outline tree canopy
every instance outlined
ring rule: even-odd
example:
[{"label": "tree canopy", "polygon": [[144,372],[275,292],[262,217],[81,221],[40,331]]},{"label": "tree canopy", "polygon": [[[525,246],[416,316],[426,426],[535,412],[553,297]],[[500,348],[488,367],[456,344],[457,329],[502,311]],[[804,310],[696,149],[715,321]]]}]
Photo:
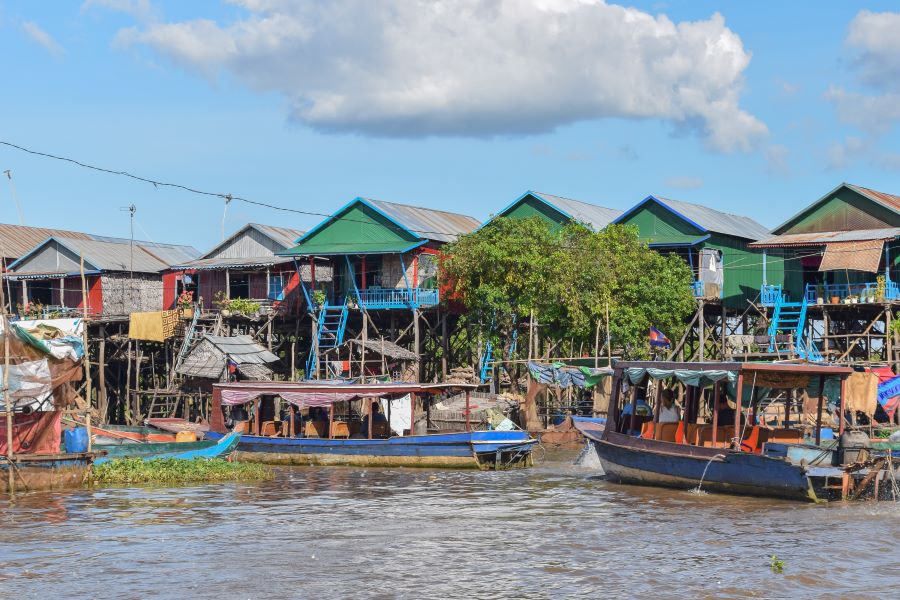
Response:
[{"label": "tree canopy", "polygon": [[692,275],[688,266],[678,256],[664,256],[650,249],[639,240],[636,227],[612,225],[600,232],[594,232],[580,224],[554,225],[538,217],[517,220],[501,218],[449,245],[442,261],[442,273],[451,299],[462,303],[467,310],[466,321],[484,336],[499,341],[509,338],[517,320],[527,320],[532,313],[541,326],[541,335],[555,341],[572,340],[592,349],[597,323],[606,323],[605,310],[608,302],[612,345],[631,359],[649,355],[648,331],[653,325],[673,337],[683,333],[686,318],[695,307],[690,288]]}]

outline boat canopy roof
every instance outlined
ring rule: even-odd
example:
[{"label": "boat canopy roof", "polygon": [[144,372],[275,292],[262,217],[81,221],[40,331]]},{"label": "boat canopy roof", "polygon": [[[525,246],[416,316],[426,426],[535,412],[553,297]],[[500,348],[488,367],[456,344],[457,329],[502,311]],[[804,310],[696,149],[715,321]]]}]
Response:
[{"label": "boat canopy roof", "polygon": [[690,363],[662,361],[620,361],[615,364],[616,371],[622,373],[632,383],[637,384],[648,376],[653,379],[666,379],[674,377],[686,385],[702,387],[723,380],[732,383],[736,382],[738,374],[764,374],[767,380],[777,380],[780,376],[787,380],[797,376],[846,377],[854,371],[849,367],[818,365],[806,363],[765,363],[743,362]]},{"label": "boat canopy roof", "polygon": [[368,384],[360,384],[341,382],[313,381],[303,382],[284,382],[246,381],[240,382],[214,384],[214,392],[219,392],[222,405],[241,405],[252,401],[261,396],[276,395],[300,408],[327,406],[334,403],[370,397],[402,396],[408,394],[441,394],[457,391],[470,391],[479,387],[474,384],[443,383],[439,384],[395,382]]}]

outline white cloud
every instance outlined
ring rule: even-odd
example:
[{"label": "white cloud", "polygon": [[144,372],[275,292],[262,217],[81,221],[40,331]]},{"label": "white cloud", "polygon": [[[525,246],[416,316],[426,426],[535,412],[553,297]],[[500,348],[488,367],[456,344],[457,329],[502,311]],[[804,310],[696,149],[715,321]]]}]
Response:
[{"label": "white cloud", "polygon": [[64,48],[47,32],[33,22],[28,21],[21,24],[23,31],[29,39],[41,46],[51,55],[58,58],[65,54]]},{"label": "white cloud", "polygon": [[670,177],[664,181],[664,185],[668,187],[685,190],[698,189],[702,187],[704,183],[703,179],[698,177],[682,176]]},{"label": "white cloud", "polygon": [[846,43],[859,53],[855,62],[859,78],[865,83],[874,87],[900,90],[900,36],[896,35],[900,27],[900,13],[892,12],[883,12],[877,13],[862,9],[849,24]]},{"label": "white cloud", "polygon": [[413,1],[372,0],[362,3],[352,0],[230,0],[247,11],[247,16],[228,24],[202,19],[125,29],[117,35],[118,44],[147,46],[181,66],[214,78],[225,71],[255,90],[280,92],[289,100],[290,117],[319,130],[401,137],[435,135],[470,136],[515,135],[545,132],[569,123],[600,118],[660,119],[697,133],[716,151],[748,151],[768,133],[765,124],[739,107],[743,74],[752,56],[718,13],[706,20],[674,23],[668,18],[594,0],[542,0],[538,2],[481,0]]},{"label": "white cloud", "polygon": [[887,132],[896,121],[900,120],[900,94],[890,93],[871,95],[847,91],[841,87],[832,86],[825,94],[825,98],[832,102],[837,112],[838,118],[843,122],[854,126],[871,134],[878,134]]}]

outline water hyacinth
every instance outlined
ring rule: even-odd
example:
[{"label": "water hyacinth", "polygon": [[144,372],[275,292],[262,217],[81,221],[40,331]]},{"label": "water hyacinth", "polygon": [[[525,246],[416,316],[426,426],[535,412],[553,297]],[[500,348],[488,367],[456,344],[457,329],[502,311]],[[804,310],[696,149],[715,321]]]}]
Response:
[{"label": "water hyacinth", "polygon": [[192,460],[176,459],[172,458],[143,460],[139,458],[127,458],[112,461],[93,467],[91,477],[92,483],[123,483],[128,484],[161,483],[165,484],[195,482],[252,481],[267,480],[273,477],[273,470],[263,465],[231,462],[221,459],[211,459],[199,458]]}]

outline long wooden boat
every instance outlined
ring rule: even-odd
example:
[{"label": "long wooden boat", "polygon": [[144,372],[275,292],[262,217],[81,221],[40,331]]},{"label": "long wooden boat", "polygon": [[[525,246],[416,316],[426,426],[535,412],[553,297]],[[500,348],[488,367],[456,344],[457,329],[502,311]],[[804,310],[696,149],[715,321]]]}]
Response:
[{"label": "long wooden boat", "polygon": [[174,443],[176,434],[153,427],[116,425],[105,424],[92,426],[92,432],[93,440],[98,444],[110,445],[115,444],[128,444],[135,442]]},{"label": "long wooden boat", "polygon": [[0,461],[0,491],[9,493],[9,472],[12,468],[14,491],[54,490],[81,486],[87,477],[94,457],[94,453],[59,453],[57,454],[19,454],[14,456],[11,463],[4,459]]},{"label": "long wooden boat", "polygon": [[118,445],[107,449],[113,452],[95,459],[94,464],[102,464],[109,461],[122,458],[140,458],[145,460],[156,459],[168,459],[191,460],[198,458],[228,458],[237,448],[242,436],[241,432],[233,432],[213,440],[205,440],[198,442],[171,443],[158,444],[150,443],[142,444]]},{"label": "long wooden boat", "polygon": [[[236,460],[271,464],[317,466],[333,465],[374,467],[379,466],[392,467],[464,468],[497,469],[530,466],[533,446],[536,442],[526,431],[477,431],[394,437],[383,439],[345,439],[243,436],[234,455]],[[223,435],[210,431],[210,437]]]},{"label": "long wooden boat", "polygon": [[[526,432],[519,430],[500,431],[496,430],[474,431],[467,425],[468,431],[396,436],[377,439],[370,426],[368,431],[351,436],[345,424],[334,420],[334,404],[354,400],[364,400],[371,415],[373,399],[408,395],[412,397],[410,422],[416,422],[416,397],[427,403],[438,395],[460,390],[466,392],[468,408],[468,394],[475,386],[463,384],[424,384],[404,383],[370,384],[338,384],[311,382],[245,382],[214,384],[209,437],[226,434],[224,408],[244,405],[251,416],[249,431],[242,437],[235,454],[237,460],[275,464],[502,469],[532,466],[532,449],[537,441]],[[329,420],[323,424],[324,435],[305,436],[306,432],[293,432],[295,410],[311,407],[328,410]],[[262,434],[273,422],[258,416],[265,415],[276,397],[292,406],[288,429],[266,435]]]},{"label": "long wooden boat", "polygon": [[[838,465],[840,452],[818,444],[822,426],[820,416],[814,431],[815,441],[804,441],[799,430],[764,431],[753,422],[758,399],[752,392],[748,403],[742,403],[744,384],[760,381],[760,387],[777,388],[780,380],[788,382],[784,387],[797,386],[797,381],[819,381],[820,415],[823,383],[827,378],[837,378],[843,391],[845,379],[853,371],[848,368],[802,364],[621,362],[616,365],[609,421],[602,432],[580,421],[574,422],[597,452],[605,476],[612,481],[633,484],[810,501],[821,501],[860,495],[874,485],[877,494],[879,477],[872,462]],[[657,394],[666,380],[681,381],[686,389],[682,422],[662,425],[647,417],[640,418],[625,410],[629,403],[624,397],[622,384],[627,379],[631,383],[632,403],[639,387],[652,378],[658,382]],[[724,399],[725,382],[736,383],[734,421],[724,426],[718,420],[720,393]],[[713,424],[696,424],[703,388],[710,388],[714,399]],[[778,437],[781,433],[797,437],[788,442]],[[658,414],[658,394],[652,412]],[[840,414],[844,414],[842,392]]]}]

